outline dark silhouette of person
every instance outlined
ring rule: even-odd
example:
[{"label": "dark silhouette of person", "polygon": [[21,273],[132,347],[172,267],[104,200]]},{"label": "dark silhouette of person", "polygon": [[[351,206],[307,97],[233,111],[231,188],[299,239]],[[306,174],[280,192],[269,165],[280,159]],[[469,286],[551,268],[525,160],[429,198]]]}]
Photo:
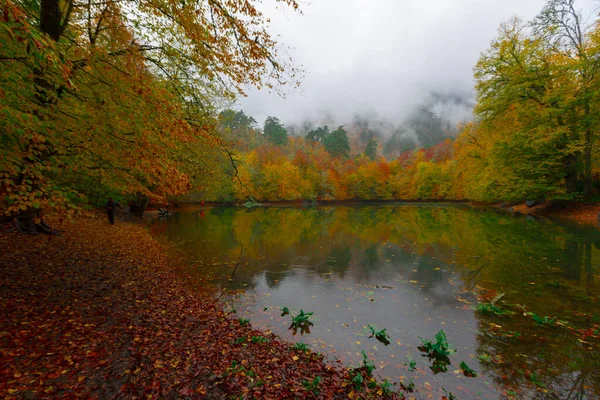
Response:
[{"label": "dark silhouette of person", "polygon": [[120,206],[119,205],[119,204],[114,202],[112,198],[109,198],[109,199],[105,206],[109,222],[113,226],[115,222],[115,208]]}]

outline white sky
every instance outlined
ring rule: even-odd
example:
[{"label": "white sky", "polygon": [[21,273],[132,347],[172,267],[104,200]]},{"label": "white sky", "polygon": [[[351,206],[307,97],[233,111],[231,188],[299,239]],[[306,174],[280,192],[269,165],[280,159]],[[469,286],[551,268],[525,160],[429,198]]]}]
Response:
[{"label": "white sky", "polygon": [[[272,19],[271,32],[278,36],[278,41],[289,48],[288,52],[304,71],[301,88],[294,90],[286,89],[285,99],[268,91],[248,90],[249,96],[240,100],[236,106],[256,118],[260,125],[267,116],[276,116],[286,123],[300,122],[306,119],[317,121],[330,114],[339,122],[350,122],[353,114],[371,115],[375,114],[386,120],[399,121],[416,105],[424,101],[430,92],[457,92],[471,94],[473,89],[472,70],[481,54],[496,36],[499,25],[517,15],[527,22],[537,15],[545,4],[544,0],[313,0],[300,0],[303,15],[299,15],[288,9],[275,8],[275,0],[264,0],[265,13]],[[578,0],[578,7],[588,14],[593,7],[600,4],[600,0]]]}]

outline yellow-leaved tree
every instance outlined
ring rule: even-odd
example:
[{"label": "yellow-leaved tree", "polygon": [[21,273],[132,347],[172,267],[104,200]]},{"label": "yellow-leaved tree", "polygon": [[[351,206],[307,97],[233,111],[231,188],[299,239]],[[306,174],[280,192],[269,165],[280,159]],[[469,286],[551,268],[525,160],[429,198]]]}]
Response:
[{"label": "yellow-leaved tree", "polygon": [[[122,2],[118,0],[85,1],[81,0],[54,0],[26,1],[2,0],[3,13],[0,17],[0,156],[0,193],[5,200],[5,213],[17,217],[19,229],[29,232],[48,229],[33,222],[38,209],[51,208],[70,214],[81,204],[92,201],[99,205],[105,193],[136,195],[142,201],[161,201],[184,192],[210,175],[219,159],[214,153],[227,144],[214,132],[217,105],[242,93],[245,86],[271,87],[296,81],[296,72],[278,51],[279,47],[268,31],[267,18],[257,9],[257,0],[227,0],[187,1],[159,0]],[[295,0],[275,0],[294,9],[298,7]]]}]

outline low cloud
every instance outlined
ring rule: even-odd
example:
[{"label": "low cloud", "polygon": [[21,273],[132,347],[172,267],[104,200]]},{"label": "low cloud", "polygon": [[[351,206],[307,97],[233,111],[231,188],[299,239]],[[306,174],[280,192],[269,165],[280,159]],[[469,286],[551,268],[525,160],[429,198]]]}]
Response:
[{"label": "low cloud", "polygon": [[[395,124],[400,123],[419,107],[425,105],[442,117],[456,123],[468,118],[474,103],[473,80],[473,69],[481,53],[485,51],[496,36],[499,25],[515,16],[530,21],[546,3],[542,0],[427,0],[420,2],[409,0],[314,0],[309,4],[302,2],[303,16],[273,5],[274,1],[264,5],[265,13],[272,18],[272,32],[278,36],[278,41],[289,47],[286,51],[305,72],[301,89],[292,91],[287,89],[285,99],[268,91],[248,90],[249,95],[235,105],[256,118],[260,125],[267,116],[276,116],[285,123],[299,125],[306,121],[334,121],[339,124],[351,122],[355,116],[360,115]],[[580,0],[579,7],[589,12],[594,4],[593,0]],[[461,101],[452,101],[453,96]]]}]

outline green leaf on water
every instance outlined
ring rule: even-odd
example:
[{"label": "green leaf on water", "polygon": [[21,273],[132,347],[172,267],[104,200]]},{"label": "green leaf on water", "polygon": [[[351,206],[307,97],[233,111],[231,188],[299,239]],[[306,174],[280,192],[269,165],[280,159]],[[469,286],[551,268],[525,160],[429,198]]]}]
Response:
[{"label": "green leaf on water", "polygon": [[462,360],[459,366],[465,376],[470,377],[476,377],[477,375],[477,373],[472,369],[463,361]]}]

